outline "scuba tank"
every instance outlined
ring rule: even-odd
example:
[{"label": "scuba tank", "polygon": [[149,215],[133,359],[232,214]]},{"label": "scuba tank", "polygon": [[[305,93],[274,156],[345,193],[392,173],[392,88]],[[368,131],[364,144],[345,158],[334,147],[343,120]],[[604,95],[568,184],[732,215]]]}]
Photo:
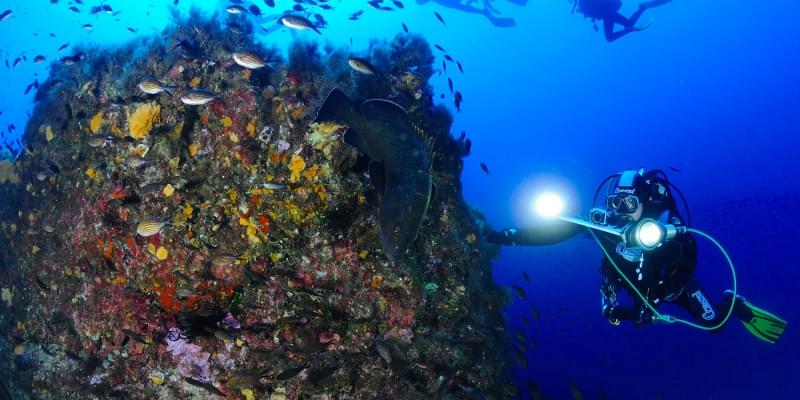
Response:
[{"label": "scuba tank", "polygon": [[595,19],[602,19],[620,10],[622,6],[622,0],[575,0],[574,5],[573,12],[577,10],[578,12],[582,13],[585,17]]}]

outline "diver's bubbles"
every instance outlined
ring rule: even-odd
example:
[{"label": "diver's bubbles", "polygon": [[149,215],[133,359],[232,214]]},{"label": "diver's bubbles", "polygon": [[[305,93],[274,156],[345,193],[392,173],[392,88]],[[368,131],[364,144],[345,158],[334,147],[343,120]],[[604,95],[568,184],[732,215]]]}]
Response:
[{"label": "diver's bubbles", "polygon": [[521,227],[539,224],[552,218],[545,218],[537,212],[536,203],[544,196],[557,197],[561,202],[562,209],[558,214],[568,216],[574,216],[580,214],[582,210],[581,198],[574,182],[566,176],[550,172],[543,172],[531,175],[520,181],[513,191],[511,199],[511,212],[514,224]]}]

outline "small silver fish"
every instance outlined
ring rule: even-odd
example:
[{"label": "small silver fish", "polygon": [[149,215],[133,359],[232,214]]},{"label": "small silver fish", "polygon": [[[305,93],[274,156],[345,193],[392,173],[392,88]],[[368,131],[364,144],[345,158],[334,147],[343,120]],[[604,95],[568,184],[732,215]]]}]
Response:
[{"label": "small silver fish", "polygon": [[247,11],[243,6],[239,5],[232,5],[228,7],[227,6],[226,11],[231,14],[242,14],[247,12]]},{"label": "small silver fish", "polygon": [[209,103],[214,100],[219,99],[219,95],[212,92],[200,89],[190,90],[186,92],[181,96],[181,100],[184,104],[191,105],[204,105]]},{"label": "small silver fish", "polygon": [[44,169],[43,169],[36,172],[36,179],[40,181],[43,181],[49,178],[53,177],[57,175],[54,171],[48,168]]},{"label": "small silver fish", "polygon": [[0,13],[0,21],[3,21],[9,18],[12,14],[12,10],[8,9]]},{"label": "small silver fish", "polygon": [[95,148],[99,147],[104,146],[109,143],[115,142],[117,139],[114,135],[100,134],[96,134],[91,136],[87,139],[87,143],[90,147]]},{"label": "small silver fish", "polygon": [[191,296],[197,295],[196,294],[193,290],[185,288],[178,288],[175,293],[177,298],[183,300]]},{"label": "small silver fish", "polygon": [[91,30],[93,29],[93,25],[88,23],[81,26],[86,30]]},{"label": "small silver fish", "polygon": [[242,264],[239,257],[228,255],[220,255],[214,256],[211,260],[211,265],[219,267],[223,267]]},{"label": "small silver fish", "polygon": [[138,88],[143,92],[147,94],[158,94],[162,92],[166,92],[171,95],[176,88],[175,86],[165,85],[154,79],[150,78],[146,78],[138,84]]},{"label": "small silver fish", "polygon": [[[34,174],[37,180],[41,181],[58,176],[59,172],[58,166],[52,162],[48,160],[47,165],[37,169]],[[30,152],[26,149],[26,153],[30,155]]]},{"label": "small silver fish", "polygon": [[125,161],[126,165],[132,168],[137,169],[146,165],[150,164],[153,160],[146,158],[132,155],[127,157]]},{"label": "small silver fish", "polygon": [[47,60],[46,59],[43,55],[38,55],[33,59],[34,64],[38,64],[43,62]]},{"label": "small silver fish", "polygon": [[149,237],[157,234],[161,232],[168,223],[169,222],[164,221],[164,222],[156,220],[144,220],[137,225],[137,234],[143,237]]},{"label": "small silver fish", "polygon": [[310,29],[314,31],[319,34],[322,34],[311,21],[304,17],[290,14],[281,16],[278,20],[280,24],[292,29],[301,30],[306,30]]},{"label": "small silver fish", "polygon": [[263,188],[271,190],[279,190],[284,188],[285,186],[283,185],[271,182],[267,182],[262,185]]},{"label": "small silver fish", "polygon": [[262,58],[257,55],[253,53],[247,52],[234,52],[232,55],[234,62],[238,65],[248,69],[256,69],[265,67],[268,64]]},{"label": "small silver fish", "polygon": [[348,63],[352,69],[360,73],[368,75],[376,75],[377,73],[375,69],[367,60],[355,57],[348,58]]}]

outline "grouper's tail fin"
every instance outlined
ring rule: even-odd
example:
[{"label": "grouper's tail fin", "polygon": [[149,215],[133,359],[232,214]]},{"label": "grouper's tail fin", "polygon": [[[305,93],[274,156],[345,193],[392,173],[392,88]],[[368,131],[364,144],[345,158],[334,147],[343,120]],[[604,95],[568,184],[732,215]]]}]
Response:
[{"label": "grouper's tail fin", "polygon": [[355,104],[339,89],[333,89],[325,99],[317,114],[315,121],[318,122],[331,122],[336,121],[338,122],[349,123],[356,110]]}]

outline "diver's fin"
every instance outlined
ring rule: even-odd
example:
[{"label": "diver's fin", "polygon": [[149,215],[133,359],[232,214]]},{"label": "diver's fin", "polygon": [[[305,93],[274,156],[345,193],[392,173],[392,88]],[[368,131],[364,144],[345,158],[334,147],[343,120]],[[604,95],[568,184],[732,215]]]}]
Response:
[{"label": "diver's fin", "polygon": [[740,300],[741,304],[745,305],[752,313],[752,318],[746,321],[741,320],[747,330],[756,337],[771,344],[775,344],[783,334],[787,325],[787,322],[774,314],[757,307],[745,300]]},{"label": "diver's fin", "polygon": [[317,122],[336,121],[347,123],[355,110],[355,105],[340,89],[333,89],[325,99],[317,114],[315,121]]},{"label": "diver's fin", "polygon": [[386,184],[385,179],[385,169],[381,163],[373,160],[369,164],[368,168],[369,172],[370,181],[375,188],[379,194],[385,193],[385,188]]},{"label": "diver's fin", "polygon": [[358,110],[366,117],[372,119],[377,119],[388,123],[394,126],[399,127],[407,126],[409,123],[409,118],[407,112],[399,105],[389,100],[377,99],[373,99],[362,102]]},{"label": "diver's fin", "polygon": [[656,19],[654,18],[650,18],[649,20],[642,25],[640,26],[635,27],[634,30],[639,31],[643,31],[650,27],[654,21]]}]

